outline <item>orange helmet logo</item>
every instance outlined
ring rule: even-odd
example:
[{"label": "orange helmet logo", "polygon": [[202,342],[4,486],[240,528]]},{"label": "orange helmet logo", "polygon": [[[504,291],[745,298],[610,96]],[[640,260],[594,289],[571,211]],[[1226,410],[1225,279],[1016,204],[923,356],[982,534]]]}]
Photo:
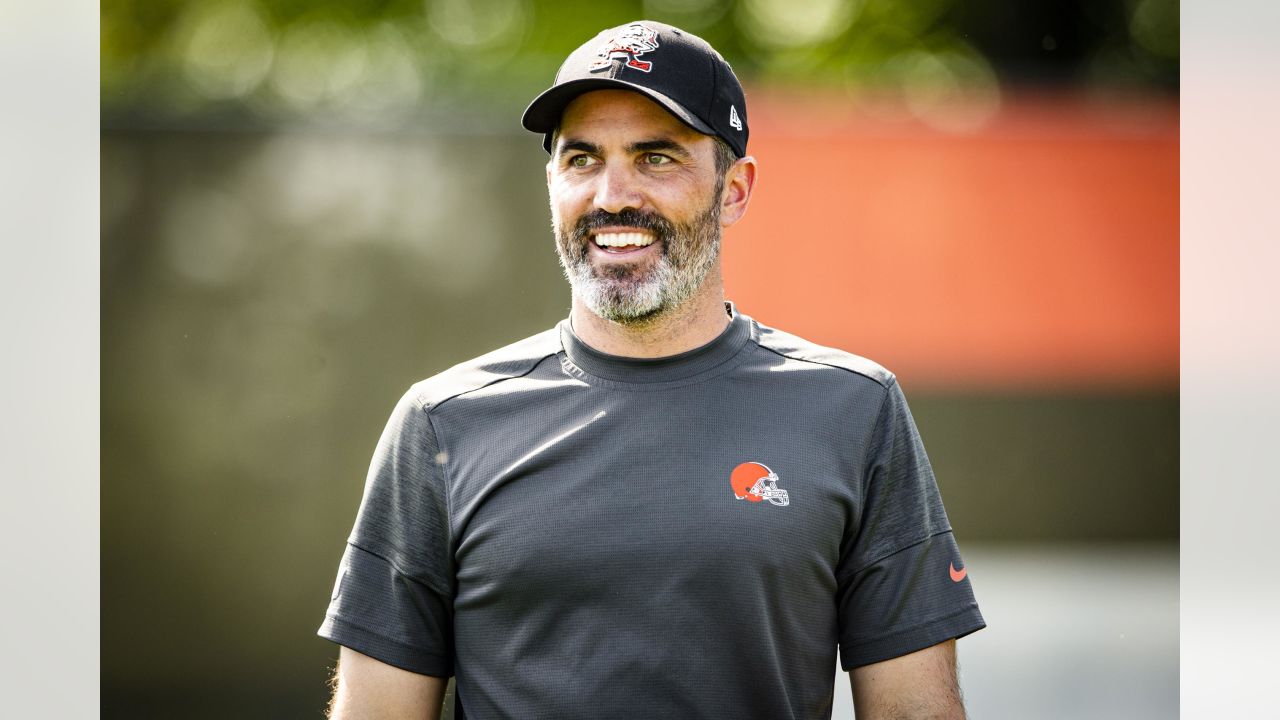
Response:
[{"label": "orange helmet logo", "polygon": [[775,506],[789,506],[789,497],[787,491],[777,487],[778,477],[769,467],[757,462],[746,462],[735,467],[731,474],[730,481],[734,494],[737,499],[758,503],[766,500]]}]

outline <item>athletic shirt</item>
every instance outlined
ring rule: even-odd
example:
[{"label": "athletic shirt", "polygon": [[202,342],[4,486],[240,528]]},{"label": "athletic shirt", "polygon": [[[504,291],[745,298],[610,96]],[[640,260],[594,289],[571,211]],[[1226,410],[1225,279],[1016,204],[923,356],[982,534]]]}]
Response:
[{"label": "athletic shirt", "polygon": [[895,376],[868,359],[816,345],[760,324],[730,307],[731,323],[714,341],[686,353],[652,360],[604,355],[576,338],[568,322],[415,384],[399,401],[377,447],[320,636],[397,667],[432,676],[456,676],[456,718],[830,718],[837,647],[844,670],[917,651],[985,627],[921,440]]}]

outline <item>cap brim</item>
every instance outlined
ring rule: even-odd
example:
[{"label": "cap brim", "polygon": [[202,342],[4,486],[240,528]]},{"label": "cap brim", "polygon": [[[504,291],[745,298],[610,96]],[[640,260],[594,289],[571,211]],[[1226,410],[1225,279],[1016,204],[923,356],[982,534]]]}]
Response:
[{"label": "cap brim", "polygon": [[691,128],[708,135],[717,135],[716,131],[680,104],[663,94],[649,88],[612,78],[584,78],[561,83],[545,91],[532,101],[522,116],[522,126],[528,130],[545,134],[544,147],[550,152],[550,134],[559,124],[564,110],[573,99],[586,92],[603,89],[626,89],[642,94],[654,101]]}]

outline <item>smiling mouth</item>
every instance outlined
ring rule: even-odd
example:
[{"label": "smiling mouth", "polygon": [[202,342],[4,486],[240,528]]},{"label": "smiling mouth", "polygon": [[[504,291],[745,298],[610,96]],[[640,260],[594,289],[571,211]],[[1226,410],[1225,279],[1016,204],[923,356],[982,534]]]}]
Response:
[{"label": "smiling mouth", "polygon": [[593,236],[593,240],[596,246],[610,253],[620,253],[631,252],[655,243],[655,236],[646,232],[611,232],[609,233],[600,233]]}]

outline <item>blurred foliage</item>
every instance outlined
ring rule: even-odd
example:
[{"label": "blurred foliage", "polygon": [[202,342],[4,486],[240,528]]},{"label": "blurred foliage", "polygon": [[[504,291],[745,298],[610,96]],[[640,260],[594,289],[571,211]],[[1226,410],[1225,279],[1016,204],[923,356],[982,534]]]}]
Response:
[{"label": "blurred foliage", "polygon": [[807,0],[635,0],[616,2],[505,0],[210,0],[178,2],[155,0],[103,0],[101,5],[102,99],[107,119],[140,115],[149,117],[226,116],[273,122],[307,116],[377,124],[430,116],[482,119],[517,109],[550,80],[566,54],[603,28],[645,17],[676,24],[704,37],[724,54],[747,83],[885,90],[921,85],[968,88],[1010,83],[1177,91],[1179,64],[1179,0],[1056,0],[1038,3],[1013,3],[996,0]]}]

